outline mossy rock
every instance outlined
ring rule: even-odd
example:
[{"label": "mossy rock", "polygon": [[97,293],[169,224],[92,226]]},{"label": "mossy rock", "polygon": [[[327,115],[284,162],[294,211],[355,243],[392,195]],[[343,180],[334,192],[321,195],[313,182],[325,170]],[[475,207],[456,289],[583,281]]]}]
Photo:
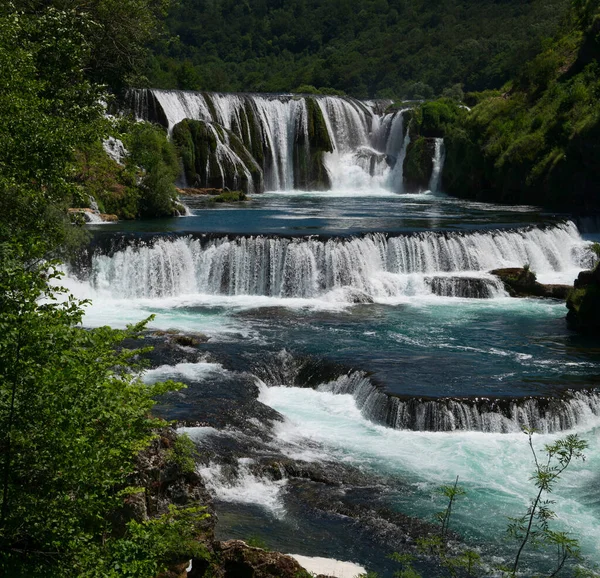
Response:
[{"label": "mossy rock", "polygon": [[325,154],[333,151],[333,145],[322,110],[314,98],[308,97],[305,99],[307,119],[307,134],[302,131],[297,131],[296,141],[294,145],[294,187],[298,189],[313,190],[329,190],[331,186],[331,179],[325,165]]},{"label": "mossy rock", "polygon": [[541,297],[559,299],[566,299],[572,287],[567,285],[551,284],[542,284],[537,282],[535,273],[530,270],[528,266],[521,268],[508,268],[493,270],[490,273],[500,278],[503,283],[506,290],[511,297]]},{"label": "mossy rock", "polygon": [[567,299],[567,323],[569,328],[582,333],[593,334],[600,334],[600,286],[594,283],[589,285],[572,290]]},{"label": "mossy rock", "polygon": [[227,191],[220,194],[215,197],[211,198],[211,200],[217,203],[234,203],[248,200],[248,198],[243,191]]},{"label": "mossy rock", "polygon": [[[305,100],[307,115],[307,119],[309,143],[310,148],[317,151],[326,152],[333,152],[333,143],[329,134],[326,122],[320,107],[314,98],[307,97]],[[299,141],[298,144],[304,144]]]},{"label": "mossy rock", "polygon": [[409,144],[404,161],[403,170],[404,188],[406,192],[415,193],[427,190],[433,170],[433,159],[435,152],[435,139],[431,138],[420,137]]},{"label": "mossy rock", "polygon": [[187,181],[192,187],[203,188],[228,189],[259,193],[264,189],[262,169],[236,134],[215,123],[186,119],[174,126],[173,139],[177,146],[182,160]]}]

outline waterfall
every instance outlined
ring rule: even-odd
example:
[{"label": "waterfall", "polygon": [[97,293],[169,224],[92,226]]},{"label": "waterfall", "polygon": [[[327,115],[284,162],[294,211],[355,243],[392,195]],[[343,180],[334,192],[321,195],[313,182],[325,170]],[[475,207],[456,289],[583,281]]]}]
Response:
[{"label": "waterfall", "polygon": [[447,232],[426,232],[390,237],[378,232],[361,237],[320,239],[311,237],[285,238],[261,236],[156,238],[149,242],[130,243],[118,250],[106,253],[96,250],[91,259],[90,280],[95,286],[106,289],[118,298],[159,297],[192,294],[231,295],[257,295],[278,297],[318,298],[335,290],[341,300],[353,302],[421,294],[470,297],[494,297],[505,295],[500,283],[486,271],[503,267],[519,267],[528,262],[536,273],[571,272],[580,268],[588,252],[573,222],[541,228],[530,228],[467,233]]},{"label": "waterfall", "polygon": [[550,433],[572,429],[600,416],[600,391],[594,388],[589,390],[570,390],[563,393],[561,397],[549,396],[518,398],[442,398],[398,396],[387,392],[379,385],[374,383],[366,372],[358,370],[347,370],[319,359],[309,358],[297,358],[284,350],[254,367],[253,372],[260,383],[269,387],[294,387],[308,388],[339,395],[352,395],[363,416],[376,423],[395,429],[439,432],[460,431],[477,431],[493,433],[506,433],[521,432],[524,427],[533,428],[542,433]]},{"label": "waterfall", "polygon": [[532,428],[541,433],[549,433],[568,430],[587,422],[590,418],[600,416],[600,394],[597,390],[567,392],[563,398],[553,397],[502,399],[402,398],[388,394],[372,383],[364,372],[354,371],[318,386],[318,390],[341,394],[352,394],[365,417],[373,421],[395,429],[442,432],[461,430],[503,433],[520,432],[525,427]]},{"label": "waterfall", "polygon": [[[237,136],[263,170],[265,188],[272,191],[297,189],[304,180],[297,173],[302,170],[296,158],[299,148],[304,152],[299,156],[311,163],[322,162],[329,176],[322,184],[323,188],[360,188],[367,189],[386,186],[395,191],[402,191],[402,168],[406,147],[410,141],[405,131],[403,116],[407,109],[390,114],[382,112],[388,101],[359,101],[350,97],[204,93],[184,91],[145,89],[129,91],[128,97],[129,107],[138,119],[162,123],[172,134],[173,127],[185,119],[199,120],[219,126]],[[314,133],[315,120],[307,105],[315,101],[333,150],[324,149]],[[221,146],[218,155],[231,157],[235,155],[233,149],[225,153]]]},{"label": "waterfall", "polygon": [[445,151],[443,138],[435,138],[435,151],[433,161],[433,169],[429,184],[429,190],[434,193],[439,192],[440,190],[440,184],[442,171],[445,158]]}]

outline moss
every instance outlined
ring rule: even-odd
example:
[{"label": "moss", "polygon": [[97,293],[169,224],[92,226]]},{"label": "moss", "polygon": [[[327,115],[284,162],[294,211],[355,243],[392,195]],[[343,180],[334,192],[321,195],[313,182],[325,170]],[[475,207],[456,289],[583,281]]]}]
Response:
[{"label": "moss", "polygon": [[433,170],[433,156],[435,148],[434,142],[430,139],[423,137],[419,137],[410,143],[407,149],[403,167],[404,187],[407,192],[418,192],[427,189]]},{"label": "moss", "polygon": [[[263,191],[263,174],[261,168],[237,135],[221,126],[203,121],[191,120],[186,119],[173,128],[173,139],[179,149],[188,185],[203,188],[226,188],[235,189],[240,188],[247,193],[251,191],[259,193]],[[219,151],[219,144],[223,145],[235,154],[237,158]],[[249,172],[251,181],[246,177]]]},{"label": "moss", "polygon": [[213,198],[211,200],[218,203],[230,203],[239,202],[247,200],[247,197],[245,193],[241,191],[227,191],[229,192],[224,192]]},{"label": "moss", "polygon": [[205,101],[210,112],[212,120],[216,123],[218,121],[218,117],[216,109],[210,93],[206,92],[202,93]]},{"label": "moss", "polygon": [[567,301],[567,306],[569,310],[567,317],[567,322],[570,328],[583,333],[594,334],[600,333],[600,287],[596,282],[587,286],[573,289],[569,295]]},{"label": "moss", "polygon": [[305,100],[307,113],[307,117],[309,144],[311,148],[323,152],[333,152],[333,144],[329,134],[326,122],[320,107],[314,98],[308,97]]}]

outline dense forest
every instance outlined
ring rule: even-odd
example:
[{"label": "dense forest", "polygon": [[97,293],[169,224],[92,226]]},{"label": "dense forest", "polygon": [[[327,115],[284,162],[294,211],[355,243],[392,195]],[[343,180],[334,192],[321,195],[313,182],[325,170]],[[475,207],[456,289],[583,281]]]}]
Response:
[{"label": "dense forest", "polygon": [[468,91],[497,88],[512,77],[524,61],[540,50],[543,39],[553,35],[564,18],[569,4],[568,0],[434,0],[255,0],[239,2],[233,0],[182,0],[171,12],[167,20],[169,34],[154,46],[148,72],[149,85],[156,88],[176,88],[189,90],[283,92],[315,87],[326,92],[342,91],[354,97],[431,98],[458,83]]}]

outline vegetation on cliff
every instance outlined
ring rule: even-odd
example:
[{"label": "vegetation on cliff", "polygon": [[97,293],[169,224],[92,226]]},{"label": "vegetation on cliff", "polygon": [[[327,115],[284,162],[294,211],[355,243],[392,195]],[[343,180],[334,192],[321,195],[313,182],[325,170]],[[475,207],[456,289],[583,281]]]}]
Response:
[{"label": "vegetation on cliff", "polygon": [[557,208],[585,211],[599,209],[600,169],[597,160],[600,154],[600,107],[597,102],[600,91],[600,18],[598,0],[573,0],[569,21],[562,35],[546,43],[544,50],[522,67],[520,73],[500,91],[471,95],[467,100],[476,106],[446,133],[446,162],[443,175],[444,190],[454,195],[490,201],[537,204]]},{"label": "vegetation on cliff", "polygon": [[177,192],[174,184],[180,173],[179,159],[175,146],[167,137],[165,130],[158,126],[148,123],[137,123],[123,119],[110,124],[109,130],[113,138],[118,136],[128,153],[119,161],[108,156],[99,140],[80,147],[75,154],[74,175],[75,191],[70,204],[74,207],[89,207],[92,199],[98,204],[100,212],[115,215],[120,219],[128,219],[171,216],[177,215],[181,209],[178,202]]}]

